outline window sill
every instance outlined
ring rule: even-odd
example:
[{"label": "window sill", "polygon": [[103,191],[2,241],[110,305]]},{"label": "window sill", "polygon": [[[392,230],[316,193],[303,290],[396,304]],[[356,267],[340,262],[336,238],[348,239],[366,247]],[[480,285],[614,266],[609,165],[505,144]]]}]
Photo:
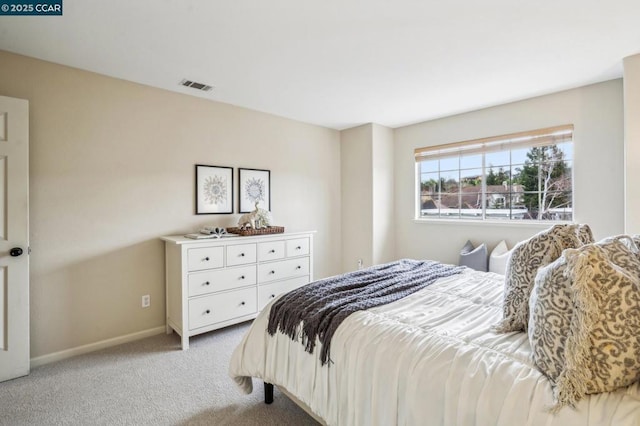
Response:
[{"label": "window sill", "polygon": [[567,221],[546,221],[542,222],[536,221],[530,221],[526,222],[522,221],[483,220],[463,219],[447,219],[425,218],[414,218],[412,222],[420,224],[447,225],[471,226],[476,225],[476,226],[509,227],[534,228],[539,229],[545,229],[557,224],[570,224],[575,222]]}]

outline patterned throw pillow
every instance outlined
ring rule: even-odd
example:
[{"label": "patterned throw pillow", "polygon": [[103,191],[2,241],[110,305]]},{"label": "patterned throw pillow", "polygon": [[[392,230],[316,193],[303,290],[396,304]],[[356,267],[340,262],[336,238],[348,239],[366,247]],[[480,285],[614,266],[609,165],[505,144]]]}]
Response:
[{"label": "patterned throw pillow", "polygon": [[[606,238],[595,244],[604,248],[608,258],[610,260],[616,265],[640,277],[640,269],[637,269],[640,265],[637,261],[637,256],[639,253],[638,247],[634,240],[634,237],[624,234]],[[635,254],[636,258],[631,256]]]},{"label": "patterned throw pillow", "polygon": [[508,248],[505,240],[502,240],[491,252],[489,262],[489,271],[503,275],[505,275],[506,265],[511,252]]},{"label": "patterned throw pillow", "polygon": [[583,245],[593,243],[595,242],[591,229],[588,224],[578,224],[577,229],[577,234],[578,238]]},{"label": "patterned throw pillow", "polygon": [[[572,282],[573,303],[574,311],[564,351],[564,367],[557,378],[555,392],[557,407],[574,404],[587,394],[611,391],[631,384],[640,379],[640,278],[634,271],[640,271],[640,261],[635,253],[624,245],[615,243],[604,247],[600,244],[591,244],[578,249],[567,250],[564,254],[567,264],[567,274]],[[621,267],[622,262],[628,267]]]},{"label": "patterned throw pillow", "polygon": [[[565,251],[562,256],[552,263],[538,270],[529,301],[529,310],[528,335],[532,350],[533,359],[540,371],[555,383],[558,377],[565,367],[565,355],[566,341],[571,331],[571,322],[573,318],[574,310],[572,279],[571,275],[566,273],[567,265]],[[636,252],[629,247],[630,236],[620,236],[607,238],[595,244],[603,249],[607,259],[617,266],[640,277],[640,263],[636,256]]]},{"label": "patterned throw pillow", "polygon": [[529,298],[538,269],[551,263],[559,257],[564,249],[583,246],[578,238],[579,224],[559,224],[553,226],[549,229],[538,233],[527,240],[520,242],[514,247],[508,260],[505,275],[503,310],[503,320],[493,327],[494,331],[500,333],[515,331],[526,331],[529,317]]},{"label": "patterned throw pillow", "polygon": [[467,241],[460,252],[459,261],[459,265],[468,267],[480,271],[487,272],[487,247],[484,243],[477,247],[472,244],[471,241]]},{"label": "patterned throw pillow", "polygon": [[534,284],[529,301],[530,315],[528,325],[528,335],[534,361],[540,371],[544,374],[554,383],[564,368],[564,352],[574,310],[572,299],[571,279],[564,274],[567,268],[566,257],[562,256],[550,264],[539,269],[536,275]]}]

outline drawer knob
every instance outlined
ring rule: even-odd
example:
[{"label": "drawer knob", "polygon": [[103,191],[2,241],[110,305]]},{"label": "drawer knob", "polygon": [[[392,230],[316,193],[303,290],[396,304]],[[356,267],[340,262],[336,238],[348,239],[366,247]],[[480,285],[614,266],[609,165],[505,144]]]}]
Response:
[{"label": "drawer knob", "polygon": [[272,270],[268,273],[271,274],[275,274],[275,272],[276,271]]},{"label": "drawer knob", "polygon": [[271,298],[275,298],[275,294],[271,294],[270,297]]},{"label": "drawer knob", "polygon": [[272,249],[268,252],[271,253],[275,253],[275,249]]},{"label": "drawer knob", "polygon": [[245,302],[243,301],[239,304],[243,306],[245,305]]},{"label": "drawer knob", "polygon": [[206,314],[210,314],[210,310],[208,308],[205,312]]},{"label": "drawer knob", "polygon": [[297,266],[296,269],[296,270],[300,270],[301,268],[301,266]]},{"label": "drawer knob", "polygon": [[240,257],[244,257],[245,255],[245,253],[241,253],[240,256]]},{"label": "drawer knob", "polygon": [[241,278],[239,279],[244,280],[245,278],[245,276],[243,275],[239,277]]},{"label": "drawer knob", "polygon": [[301,246],[297,246],[296,249],[297,250],[301,250]]},{"label": "drawer knob", "polygon": [[206,258],[203,260],[208,261],[211,259],[209,257],[204,257]]},{"label": "drawer knob", "polygon": [[207,280],[204,284],[204,285],[209,286],[210,284],[209,280],[208,282]]}]

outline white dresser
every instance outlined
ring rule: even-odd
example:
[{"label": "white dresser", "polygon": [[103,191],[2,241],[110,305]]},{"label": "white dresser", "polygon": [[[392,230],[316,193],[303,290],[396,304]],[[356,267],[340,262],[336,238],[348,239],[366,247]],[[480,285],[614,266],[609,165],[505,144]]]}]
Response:
[{"label": "white dresser", "polygon": [[165,241],[166,269],[166,294],[167,334],[175,330],[182,337],[182,350],[188,349],[189,337],[254,318],[271,300],[280,294],[308,283],[313,279],[313,232],[279,234],[251,237],[231,237],[219,239],[194,240],[179,236],[168,236],[161,239]]}]

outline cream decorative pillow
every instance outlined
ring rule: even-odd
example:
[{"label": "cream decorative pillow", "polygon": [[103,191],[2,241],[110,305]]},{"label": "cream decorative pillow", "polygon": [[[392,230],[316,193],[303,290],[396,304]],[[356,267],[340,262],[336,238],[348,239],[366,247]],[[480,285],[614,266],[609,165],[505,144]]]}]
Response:
[{"label": "cream decorative pillow", "polygon": [[[557,378],[555,392],[557,407],[574,404],[587,394],[611,391],[631,384],[640,379],[640,278],[632,271],[640,271],[640,262],[636,254],[618,241],[614,241],[608,248],[598,244],[591,244],[578,249],[566,250],[564,254],[567,264],[567,274],[572,283],[574,310],[564,352],[565,366]],[[615,263],[625,263],[626,269]]]},{"label": "cream decorative pillow", "polygon": [[539,268],[547,265],[559,257],[564,249],[580,247],[582,244],[578,238],[578,225],[572,224],[559,224],[537,234],[526,240],[519,243],[514,247],[508,260],[505,275],[504,299],[503,308],[503,320],[492,329],[496,332],[503,333],[513,331],[526,331],[529,317],[529,298],[536,274]]},{"label": "cream decorative pillow", "polygon": [[511,252],[508,248],[505,240],[502,240],[491,252],[489,262],[489,271],[503,275],[505,275],[506,265]]}]

